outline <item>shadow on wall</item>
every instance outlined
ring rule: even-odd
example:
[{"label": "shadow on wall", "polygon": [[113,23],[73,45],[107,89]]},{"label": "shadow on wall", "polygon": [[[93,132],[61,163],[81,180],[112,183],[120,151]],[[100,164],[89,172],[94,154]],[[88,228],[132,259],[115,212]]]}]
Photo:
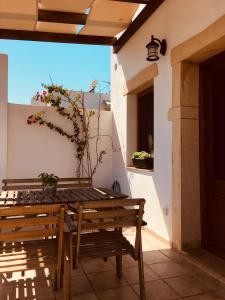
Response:
[{"label": "shadow on wall", "polygon": [[[122,192],[133,197],[141,197],[146,199],[145,212],[145,219],[150,229],[167,240],[172,241],[172,158],[171,124],[169,124],[167,117],[168,108],[171,100],[169,96],[165,97],[160,91],[160,87],[165,79],[164,76],[159,76],[155,79],[154,124],[154,134],[155,138],[154,145],[155,151],[154,166],[154,170],[151,172],[135,169],[129,169],[126,165],[127,158],[130,154],[130,149],[126,149],[129,142],[126,138],[135,139],[135,134],[132,132],[127,138],[127,127],[128,125],[126,121],[129,108],[129,100],[134,100],[123,96],[122,92],[123,88],[123,83],[130,79],[131,77],[136,75],[140,70],[136,71],[132,69],[133,61],[130,66],[128,59],[124,56],[127,51],[122,51],[112,63],[118,63],[116,73],[112,75],[112,84],[115,88],[112,91],[112,102],[115,106],[113,118],[113,135],[116,140],[115,144],[120,145],[120,151],[113,154],[113,173],[114,179],[119,181]],[[133,111],[132,116],[132,129],[136,116]]]},{"label": "shadow on wall", "polygon": [[124,145],[120,143],[118,133],[116,126],[114,115],[112,117],[112,123],[113,141],[116,151],[113,152],[112,164],[113,164],[112,170],[113,172],[113,179],[114,181],[118,181],[121,187],[121,189],[122,193],[127,194],[125,195],[131,196],[131,192],[129,180],[128,180],[126,167],[122,153],[122,150],[124,153],[125,147]]},{"label": "shadow on wall", "polygon": [[[140,198],[146,198],[145,211],[145,217],[144,217],[148,224],[148,228],[161,235],[158,230],[154,230],[153,225],[159,222],[163,225],[160,226],[163,227],[164,235],[163,235],[166,239],[170,240],[172,239],[171,230],[171,209],[168,208],[169,204],[167,199],[171,199],[171,195],[167,192],[167,186],[162,184],[163,179],[162,176],[164,175],[157,171],[158,168],[153,172],[144,171],[139,169],[132,169],[132,171],[128,171],[125,163],[125,159],[122,153],[126,153],[124,144],[120,143],[118,133],[115,122],[114,115],[112,119],[113,120],[112,129],[113,129],[114,145],[119,150],[113,153],[113,174],[114,180],[117,180],[120,184],[122,193],[123,193],[131,197]],[[169,170],[169,167],[164,168]]]}]

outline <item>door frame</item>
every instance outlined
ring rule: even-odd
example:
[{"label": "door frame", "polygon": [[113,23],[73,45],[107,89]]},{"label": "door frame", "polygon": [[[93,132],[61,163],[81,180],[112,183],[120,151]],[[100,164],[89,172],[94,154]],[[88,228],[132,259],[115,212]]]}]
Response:
[{"label": "door frame", "polygon": [[201,233],[200,182],[200,165],[199,142],[199,64],[225,50],[225,14],[200,33],[188,40],[172,49],[171,56],[173,93],[172,98],[172,106],[168,113],[168,118],[172,123],[172,167],[173,177],[172,214],[172,222],[173,238],[172,243],[173,247],[179,250],[201,247],[202,238]]},{"label": "door frame", "polygon": [[200,194],[201,216],[201,247],[205,248],[207,243],[206,238],[206,207],[205,203],[206,203],[205,199],[206,195],[205,188],[206,183],[205,182],[206,178],[205,173],[206,175],[205,164],[205,154],[204,150],[205,140],[205,132],[204,128],[205,120],[205,113],[204,100],[203,93],[204,87],[203,80],[204,74],[203,70],[199,67],[199,142],[200,164]]}]

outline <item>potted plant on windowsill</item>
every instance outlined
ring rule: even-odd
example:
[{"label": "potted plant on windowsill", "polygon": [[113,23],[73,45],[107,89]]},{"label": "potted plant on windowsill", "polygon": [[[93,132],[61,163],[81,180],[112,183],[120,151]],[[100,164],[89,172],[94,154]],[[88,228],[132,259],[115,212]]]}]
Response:
[{"label": "potted plant on windowsill", "polygon": [[139,152],[134,152],[132,156],[132,160],[134,167],[141,169],[153,169],[153,155],[145,151],[141,151]]},{"label": "potted plant on windowsill", "polygon": [[58,177],[56,175],[52,174],[44,173],[42,173],[38,175],[38,179],[39,177],[41,180],[44,193],[47,196],[54,196],[56,193],[57,189]]}]

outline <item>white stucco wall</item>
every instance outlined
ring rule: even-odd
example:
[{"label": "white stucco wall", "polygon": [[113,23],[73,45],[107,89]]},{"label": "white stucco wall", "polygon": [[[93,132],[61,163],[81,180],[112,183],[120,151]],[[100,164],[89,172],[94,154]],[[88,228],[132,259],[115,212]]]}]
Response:
[{"label": "white stucco wall", "polygon": [[[8,147],[7,170],[7,178],[28,178],[37,177],[40,172],[50,172],[62,177],[76,177],[75,168],[74,150],[73,145],[64,137],[46,127],[36,124],[28,125],[26,121],[28,116],[41,110],[41,108],[28,105],[8,104],[8,132],[7,141]],[[94,178],[94,186],[111,187],[112,183],[112,148],[110,139],[106,137],[100,137],[99,150],[105,149],[107,153],[104,157],[104,162],[100,165]],[[42,110],[46,110],[45,119],[51,121],[64,129],[71,130],[70,123],[66,122],[64,118],[58,115],[52,107],[42,108]],[[108,111],[102,111],[100,121],[100,133],[106,135],[112,136],[112,113]],[[96,135],[97,117],[93,117],[91,124],[91,135]],[[93,139],[92,144],[92,159],[95,160],[95,145]]]},{"label": "white stucco wall", "polygon": [[[172,202],[172,154],[171,150],[172,142],[172,131],[171,124],[167,118],[168,109],[172,106],[172,71],[170,63],[170,53],[172,48],[203,30],[221,16],[225,14],[225,0],[166,0],[160,7],[144,24],[117,54],[112,54],[111,59],[111,83],[112,87],[111,94],[112,110],[114,114],[114,125],[115,134],[121,147],[121,153],[115,153],[113,156],[113,170],[114,178],[120,182],[123,193],[128,193],[134,197],[144,197],[146,200],[145,215],[149,228],[155,232],[168,240],[172,240],[172,210],[171,206]],[[167,39],[168,49],[165,57],[161,57],[157,62],[159,74],[154,81],[154,154],[155,158],[154,163],[154,172],[138,171],[132,171],[126,168],[127,138],[132,140],[132,136],[127,137],[127,118],[136,118],[136,116],[127,114],[127,106],[129,106],[133,96],[123,97],[123,86],[125,82],[133,77],[142,70],[151,64],[146,61],[146,45],[150,40],[151,34],[160,39]],[[117,64],[117,70],[115,70],[115,64]],[[164,213],[168,208],[168,214]]]},{"label": "white stucco wall", "polygon": [[[95,109],[97,110],[100,106],[100,109],[105,109],[106,107],[105,101],[110,102],[110,94],[100,93],[94,93],[86,92],[82,92],[84,96],[84,104],[86,109]],[[31,99],[31,104],[37,106],[42,106],[46,107],[47,105],[47,104],[42,102]],[[70,91],[71,95],[70,93],[71,96],[78,94],[81,94],[81,92],[77,91]],[[68,107],[68,102],[62,101],[61,104],[62,106],[67,107]]]}]

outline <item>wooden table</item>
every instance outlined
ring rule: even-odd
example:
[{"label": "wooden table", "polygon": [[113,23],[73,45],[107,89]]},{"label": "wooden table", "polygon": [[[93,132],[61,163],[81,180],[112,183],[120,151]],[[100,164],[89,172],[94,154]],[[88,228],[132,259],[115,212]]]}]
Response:
[{"label": "wooden table", "polygon": [[123,194],[115,192],[109,189],[103,188],[78,188],[74,189],[58,189],[56,195],[51,197],[45,195],[42,190],[18,191],[0,191],[0,207],[17,206],[31,205],[44,204],[74,204],[78,202],[93,200],[117,199],[122,198],[126,198],[127,196]]}]

